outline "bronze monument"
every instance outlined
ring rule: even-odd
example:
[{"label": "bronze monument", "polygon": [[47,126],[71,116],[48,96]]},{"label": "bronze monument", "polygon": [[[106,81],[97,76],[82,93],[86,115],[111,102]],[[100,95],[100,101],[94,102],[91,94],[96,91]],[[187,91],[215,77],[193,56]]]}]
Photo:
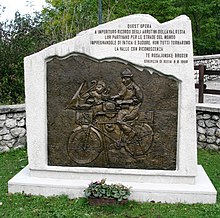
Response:
[{"label": "bronze monument", "polygon": [[153,169],[176,169],[177,130],[178,88],[178,81],[171,77],[164,76],[155,71],[152,75],[147,69],[140,70],[128,63],[124,63],[120,60],[116,61],[97,61],[83,55],[78,54],[62,59],[55,57],[47,63],[48,111],[48,159],[49,165],[66,166],[82,166],[124,168]]}]

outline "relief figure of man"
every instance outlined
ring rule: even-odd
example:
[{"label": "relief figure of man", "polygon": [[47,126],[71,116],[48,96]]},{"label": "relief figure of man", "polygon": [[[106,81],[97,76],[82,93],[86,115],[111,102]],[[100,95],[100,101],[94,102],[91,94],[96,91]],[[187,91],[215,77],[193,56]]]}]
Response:
[{"label": "relief figure of man", "polygon": [[116,101],[119,106],[120,104],[120,109],[117,116],[117,122],[119,126],[124,133],[131,138],[135,135],[135,133],[130,126],[128,121],[131,121],[137,118],[140,106],[141,106],[143,99],[143,94],[141,89],[135,82],[133,78],[133,75],[129,69],[127,67],[121,74],[122,83],[121,85],[121,89],[118,94],[119,95],[112,96],[111,99]]}]

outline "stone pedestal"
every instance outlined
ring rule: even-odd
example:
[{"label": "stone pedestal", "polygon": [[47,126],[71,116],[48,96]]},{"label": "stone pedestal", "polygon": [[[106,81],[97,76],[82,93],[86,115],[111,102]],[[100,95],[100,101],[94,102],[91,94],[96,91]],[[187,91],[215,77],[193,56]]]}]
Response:
[{"label": "stone pedestal", "polygon": [[[166,203],[184,203],[193,204],[195,203],[212,204],[216,202],[216,191],[208,177],[205,172],[202,166],[198,166],[198,174],[195,178],[195,184],[184,184],[177,181],[179,183],[175,183],[176,178],[169,178],[170,181],[158,183],[143,182],[135,182],[123,181],[123,184],[127,186],[133,188],[131,190],[132,194],[129,199],[134,200],[141,202],[150,202],[150,201]],[[86,178],[80,179],[80,177],[73,178],[73,175],[68,175],[68,179],[64,174],[66,173],[57,172],[54,174],[60,179],[53,178],[49,172],[44,171],[45,177],[39,177],[31,176],[28,166],[25,168],[9,181],[9,192],[12,193],[23,192],[27,194],[38,195],[51,196],[62,195],[66,195],[71,199],[80,197],[84,197],[83,190],[87,188],[91,180]],[[118,177],[118,180],[110,180],[109,183],[115,182],[120,183],[121,181]],[[117,175],[104,175],[109,179],[114,177]],[[95,178],[100,178],[100,174],[96,174]]]}]

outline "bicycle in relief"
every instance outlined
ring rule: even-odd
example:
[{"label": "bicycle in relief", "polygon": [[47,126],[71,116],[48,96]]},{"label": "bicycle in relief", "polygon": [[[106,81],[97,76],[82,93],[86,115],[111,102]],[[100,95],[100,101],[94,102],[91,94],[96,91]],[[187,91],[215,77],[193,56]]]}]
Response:
[{"label": "bicycle in relief", "polygon": [[133,75],[129,69],[125,69],[121,74],[121,86],[117,95],[110,95],[110,89],[104,81],[91,81],[90,87],[88,87],[88,82],[84,81],[79,88],[69,103],[67,109],[75,110],[76,114],[75,123],[77,126],[72,132],[69,138],[67,148],[69,157],[77,164],[87,164],[97,159],[103,151],[106,161],[109,162],[109,158],[108,153],[109,149],[113,148],[118,150],[124,148],[128,155],[135,159],[146,157],[146,155],[152,145],[153,139],[153,131],[147,119],[150,115],[150,120],[153,121],[153,112],[140,111],[140,108],[143,101],[143,94],[142,89],[134,82]]}]

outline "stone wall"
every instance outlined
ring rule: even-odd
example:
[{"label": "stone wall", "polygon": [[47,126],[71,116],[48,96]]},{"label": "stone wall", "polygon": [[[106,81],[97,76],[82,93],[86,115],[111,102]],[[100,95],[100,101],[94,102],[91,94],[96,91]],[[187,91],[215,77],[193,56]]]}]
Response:
[{"label": "stone wall", "polygon": [[21,105],[14,105],[0,106],[0,153],[8,151],[11,149],[15,149],[17,148],[24,147],[26,144],[26,132],[25,111],[25,105],[23,104]]},{"label": "stone wall", "polygon": [[220,150],[220,106],[211,104],[212,105],[206,104],[198,104],[197,107],[197,143],[198,147],[203,148],[205,148],[213,150]]}]

